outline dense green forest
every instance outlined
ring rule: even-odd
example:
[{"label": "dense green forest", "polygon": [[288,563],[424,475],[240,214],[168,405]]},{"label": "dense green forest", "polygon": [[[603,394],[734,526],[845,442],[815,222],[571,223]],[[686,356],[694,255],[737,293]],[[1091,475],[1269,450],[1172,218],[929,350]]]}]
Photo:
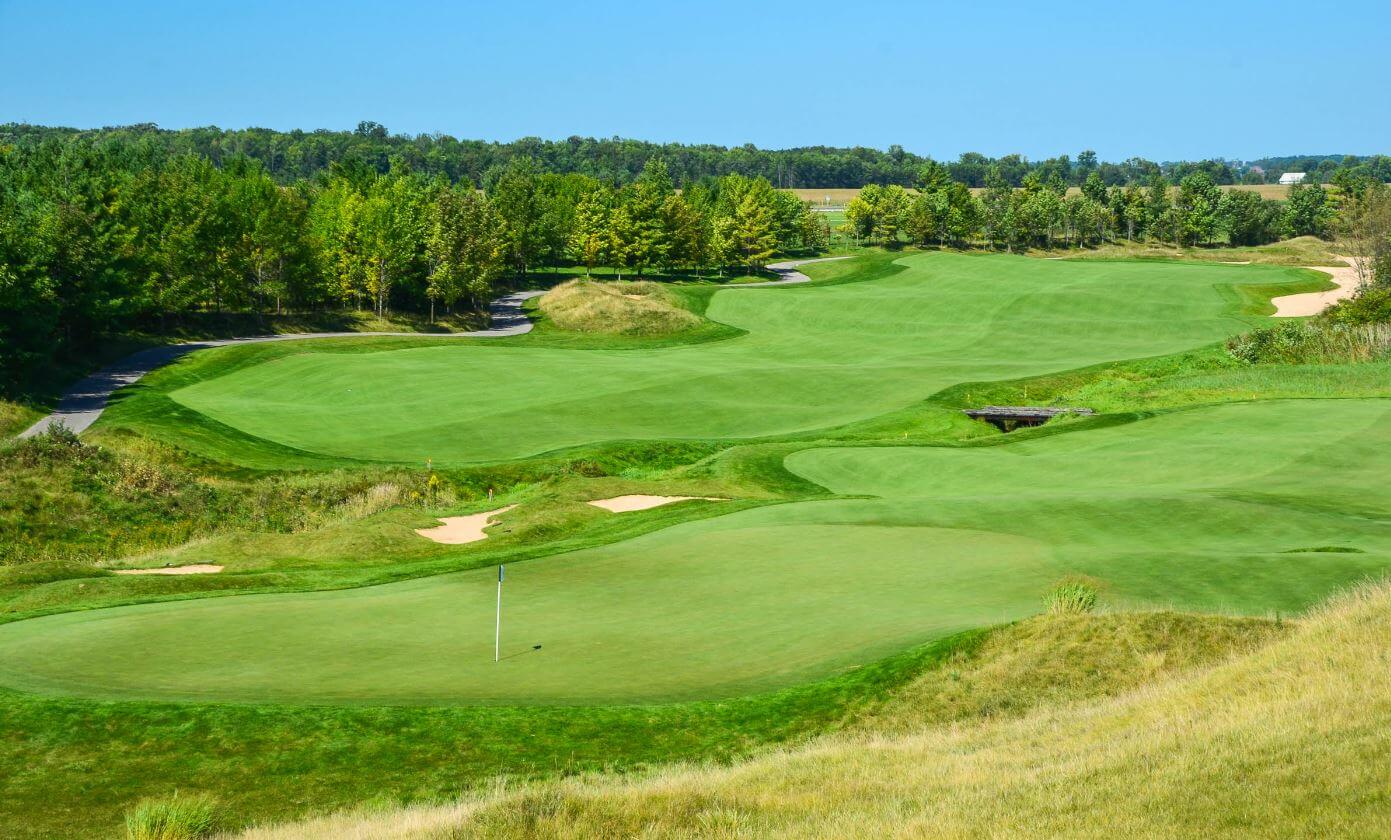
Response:
[{"label": "dense green forest", "polygon": [[[655,143],[619,138],[604,139],[572,137],[559,141],[525,138],[506,143],[458,139],[444,134],[416,135],[392,134],[381,124],[364,120],[354,131],[194,128],[169,131],[147,124],[87,130],[19,124],[0,125],[0,147],[26,148],[50,140],[83,140],[102,146],[133,147],[148,158],[196,154],[219,164],[243,156],[260,162],[270,177],[283,184],[316,176],[335,163],[358,160],[384,175],[395,168],[488,186],[514,158],[531,158],[545,172],[582,175],[620,185],[637,179],[649,158],[662,157],[677,184],[731,174],[764,178],[778,188],[856,188],[870,184],[913,185],[926,158],[895,145],[886,150],[818,146],[780,150],[759,149],[751,144],[732,147],[705,144]],[[1320,182],[1329,182],[1340,168],[1385,182],[1391,180],[1391,156],[1330,155],[1271,158],[1248,162],[1215,160],[1160,163],[1133,157],[1121,162],[1101,162],[1094,151],[1086,150],[1073,159],[1066,155],[1034,161],[1018,154],[993,157],[969,151],[946,165],[953,180],[979,189],[993,166],[1010,186],[1019,187],[1030,173],[1045,182],[1055,177],[1079,187],[1094,171],[1108,187],[1141,184],[1157,173],[1176,181],[1199,170],[1218,184],[1275,182],[1284,171],[1305,171]]]},{"label": "dense green forest", "polygon": [[240,155],[216,162],[197,154],[169,154],[149,146],[52,139],[40,144],[0,150],[0,387],[19,387],[56,359],[82,353],[105,333],[139,328],[164,333],[169,319],[193,313],[306,311],[351,307],[372,309],[379,317],[396,307],[431,315],[460,306],[477,311],[490,297],[498,280],[550,265],[613,266],[640,274],[654,268],[714,274],[734,266],[759,267],[774,253],[814,252],[825,246],[827,231],[822,218],[789,193],[777,191],[764,179],[732,174],[688,184],[678,193],[663,159],[651,158],[634,181],[617,187],[583,174],[544,172],[532,158],[514,158],[490,178],[486,191],[398,166],[384,174],[357,159],[335,163],[314,178],[280,186],[259,161]]},{"label": "dense green forest", "polygon": [[[1377,213],[1345,214],[1365,196],[1385,196],[1379,168],[1389,159],[1343,160],[1327,188],[1315,182],[1294,187],[1282,202],[1219,187],[1237,174],[1220,162],[1160,166],[1145,161],[1101,164],[1092,153],[1029,164],[1017,155],[995,160],[969,154],[948,165],[891,150],[806,149],[783,152],[621,141],[483,143],[440,137],[405,138],[366,122],[356,132],[164,131],[145,126],[85,132],[14,125],[0,127],[0,392],[22,391],[64,359],[87,360],[106,335],[136,331],[165,334],[189,317],[215,313],[325,312],[348,309],[416,313],[422,318],[482,308],[500,283],[522,284],[534,270],[563,266],[576,273],[602,265],[637,275],[654,272],[713,275],[758,268],[776,254],[813,254],[827,248],[829,219],[774,184],[867,182],[839,230],[863,243],[1022,248],[1085,247],[1125,238],[1193,245],[1258,245],[1291,236],[1343,233],[1345,218],[1378,218]],[[847,161],[860,161],[860,170],[836,169]]]},{"label": "dense green forest", "polygon": [[[1085,247],[1120,238],[1166,242],[1181,246],[1199,246],[1219,241],[1236,246],[1260,245],[1295,236],[1330,236],[1338,211],[1329,191],[1319,184],[1292,185],[1285,200],[1266,199],[1251,191],[1220,189],[1205,171],[1193,171],[1174,185],[1163,174],[1153,173],[1144,186],[1108,187],[1098,172],[1091,173],[1078,191],[1070,194],[1067,182],[1057,175],[1045,181],[1031,172],[1019,188],[1012,187],[997,166],[988,170],[985,189],[979,196],[951,177],[947,166],[930,162],[923,166],[914,193],[896,185],[868,185],[845,208],[850,232],[863,241],[893,244],[906,240],[923,245],[960,245],[981,240],[1006,250],[1031,247]],[[1337,195],[1354,195],[1371,181],[1359,181],[1337,189]]]}]

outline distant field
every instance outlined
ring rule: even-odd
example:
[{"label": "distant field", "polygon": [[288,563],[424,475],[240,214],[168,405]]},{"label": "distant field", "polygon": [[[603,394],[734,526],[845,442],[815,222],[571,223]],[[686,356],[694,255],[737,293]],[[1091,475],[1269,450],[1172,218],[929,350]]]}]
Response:
[{"label": "distant field", "polygon": [[[803,200],[811,202],[817,206],[842,207],[859,193],[859,188],[796,188],[787,190]],[[1223,187],[1224,190],[1235,190],[1256,192],[1265,198],[1282,199],[1288,194],[1288,187],[1275,184],[1265,184],[1263,185],[1236,185]],[[1077,187],[1069,188],[1069,194],[1075,194],[1081,191]],[[981,188],[973,188],[972,193],[979,194],[985,191]]]}]

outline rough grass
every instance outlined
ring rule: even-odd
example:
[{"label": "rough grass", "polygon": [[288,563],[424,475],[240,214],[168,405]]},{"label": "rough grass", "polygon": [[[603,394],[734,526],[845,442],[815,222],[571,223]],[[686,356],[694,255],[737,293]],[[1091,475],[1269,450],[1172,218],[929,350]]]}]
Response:
[{"label": "rough grass", "polygon": [[125,816],[127,840],[198,840],[212,835],[216,824],[216,800],[207,794],[182,795],[176,792],[168,797],[147,799],[136,804]]},{"label": "rough grass", "polygon": [[1228,246],[1178,247],[1165,243],[1117,240],[1092,249],[1033,250],[1029,252],[1039,256],[1054,256],[1069,260],[1119,259],[1181,260],[1186,261],[1228,263],[1244,263],[1292,266],[1345,266],[1347,262],[1334,255],[1335,244],[1309,235],[1258,246]]},{"label": "rough grass", "polygon": [[1251,364],[1338,364],[1391,360],[1391,323],[1354,324],[1320,321],[1288,321],[1274,326],[1261,328],[1229,339],[1226,344],[1228,352],[1236,359]]},{"label": "rough grass", "polygon": [[576,279],[561,284],[548,292],[539,301],[539,308],[560,328],[573,331],[636,336],[652,336],[671,335],[696,328],[704,322],[700,316],[681,306],[679,298],[671,294],[660,284],[648,281],[597,282]]},{"label": "rough grass", "polygon": [[42,413],[25,404],[11,401],[0,400],[0,440],[16,435],[36,422],[42,417]]},{"label": "rough grass", "polygon": [[1391,831],[1391,802],[1383,759],[1391,749],[1391,587],[1381,583],[1344,595],[1303,623],[1291,636],[1209,669],[1154,680],[1115,698],[1038,708],[1023,716],[900,734],[841,736],[730,767],[676,768],[633,779],[579,779],[494,793],[462,804],[297,826],[250,835],[261,838],[376,837],[814,837],[877,836],[1028,837],[1207,836],[1383,836]]}]

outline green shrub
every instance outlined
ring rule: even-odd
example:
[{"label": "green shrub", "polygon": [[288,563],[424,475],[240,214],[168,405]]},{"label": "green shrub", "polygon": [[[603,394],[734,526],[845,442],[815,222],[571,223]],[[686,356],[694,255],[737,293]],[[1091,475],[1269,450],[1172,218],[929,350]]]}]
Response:
[{"label": "green shrub", "polygon": [[1090,613],[1095,609],[1098,599],[1098,588],[1089,582],[1081,579],[1071,579],[1058,582],[1044,598],[1047,613],[1061,615],[1074,615]]},{"label": "green shrub", "polygon": [[181,797],[176,791],[171,797],[144,799],[126,813],[127,840],[195,840],[211,835],[215,827],[216,801],[205,793]]},{"label": "green shrub", "polygon": [[1234,359],[1251,364],[1331,364],[1391,360],[1391,323],[1351,324],[1322,321],[1287,321],[1277,325],[1259,329],[1234,337],[1227,342],[1227,351]]}]

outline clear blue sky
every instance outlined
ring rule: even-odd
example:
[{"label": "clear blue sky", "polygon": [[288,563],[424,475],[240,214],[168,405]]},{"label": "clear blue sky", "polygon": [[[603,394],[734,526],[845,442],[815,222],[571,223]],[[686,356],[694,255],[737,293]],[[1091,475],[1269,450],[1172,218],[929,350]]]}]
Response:
[{"label": "clear blue sky", "polygon": [[1104,158],[1258,157],[1269,154],[1391,152],[1391,4],[1387,0],[1148,2],[783,2],[619,3],[603,1],[466,3],[245,1],[236,3],[0,1],[0,120],[87,127],[142,122],[178,127],[352,128],[360,119],[377,120],[396,133],[441,132],[468,138],[603,136],[764,146],[897,144],[945,159],[967,150],[1041,157],[1093,148]]}]

